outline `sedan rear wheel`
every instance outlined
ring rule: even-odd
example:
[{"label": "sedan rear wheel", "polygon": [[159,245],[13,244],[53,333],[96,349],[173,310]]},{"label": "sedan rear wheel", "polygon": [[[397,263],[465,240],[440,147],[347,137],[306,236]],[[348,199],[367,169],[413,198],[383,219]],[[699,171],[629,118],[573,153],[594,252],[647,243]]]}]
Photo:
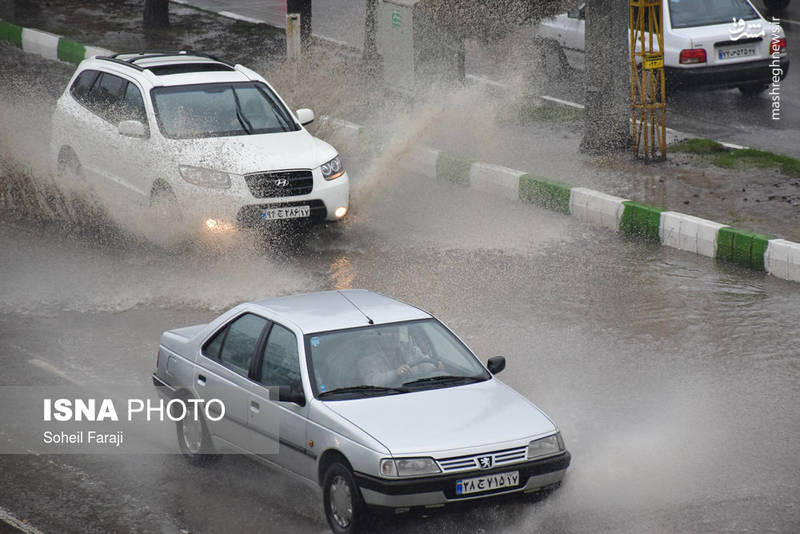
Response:
[{"label": "sedan rear wheel", "polygon": [[766,84],[754,83],[756,84],[750,84],[742,85],[738,86],[739,91],[744,95],[748,97],[754,97],[765,91],[769,86]]},{"label": "sedan rear wheel", "polygon": [[352,534],[358,532],[362,528],[366,511],[362,497],[349,468],[341,463],[335,462],[326,471],[323,484],[323,500],[327,521],[335,534]]},{"label": "sedan rear wheel", "polygon": [[183,455],[191,464],[199,466],[205,465],[219,458],[219,455],[213,453],[213,447],[209,433],[202,415],[199,410],[194,410],[189,406],[185,416],[176,423],[177,436],[179,447]]}]

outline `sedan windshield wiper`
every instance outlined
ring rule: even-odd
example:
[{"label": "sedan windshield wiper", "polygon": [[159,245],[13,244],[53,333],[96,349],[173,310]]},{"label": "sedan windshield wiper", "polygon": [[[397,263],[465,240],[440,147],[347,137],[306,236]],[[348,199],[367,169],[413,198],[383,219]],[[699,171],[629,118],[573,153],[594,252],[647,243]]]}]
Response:
[{"label": "sedan windshield wiper", "polygon": [[422,378],[401,384],[404,386],[410,386],[432,384],[440,384],[452,382],[460,382],[464,384],[478,382],[485,380],[485,378],[481,376],[466,376],[444,375]]},{"label": "sedan windshield wiper", "polygon": [[353,386],[337,388],[332,390],[322,392],[317,396],[320,398],[336,394],[361,393],[369,394],[370,393],[406,393],[409,391],[405,388],[393,387],[389,387],[370,385],[359,385],[357,386]]}]

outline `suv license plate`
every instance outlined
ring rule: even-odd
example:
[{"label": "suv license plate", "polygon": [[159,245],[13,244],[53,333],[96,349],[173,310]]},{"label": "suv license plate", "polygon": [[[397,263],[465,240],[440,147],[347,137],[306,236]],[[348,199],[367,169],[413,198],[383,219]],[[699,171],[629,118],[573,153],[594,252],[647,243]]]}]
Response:
[{"label": "suv license plate", "polygon": [[745,48],[735,48],[723,49],[718,51],[718,56],[720,60],[735,59],[735,58],[755,56],[756,54],[756,48],[750,47]]},{"label": "suv license plate", "polygon": [[310,215],[310,206],[306,205],[307,206],[298,206],[279,208],[271,208],[262,210],[261,218],[267,220],[302,218],[309,217]]},{"label": "suv license plate", "polygon": [[459,480],[456,481],[456,495],[464,495],[506,488],[512,488],[519,485],[519,471],[515,471]]}]

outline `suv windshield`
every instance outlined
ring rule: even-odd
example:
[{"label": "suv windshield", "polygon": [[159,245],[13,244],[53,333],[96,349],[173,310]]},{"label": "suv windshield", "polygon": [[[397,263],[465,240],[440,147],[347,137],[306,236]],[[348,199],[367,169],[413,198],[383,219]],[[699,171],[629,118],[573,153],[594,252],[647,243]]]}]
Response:
[{"label": "suv windshield", "polygon": [[167,137],[176,139],[231,136],[294,131],[298,129],[289,112],[266,85],[256,82],[222,83],[154,88],[151,92],[160,130]]},{"label": "suv windshield", "polygon": [[740,19],[751,20],[759,18],[757,14],[746,0],[669,0],[669,5],[672,28],[681,28],[731,23]]},{"label": "suv windshield", "polygon": [[330,400],[403,393],[419,390],[453,386],[486,380],[491,376],[470,351],[448,330],[435,319],[380,325],[306,335],[306,345],[316,392],[319,398]]}]

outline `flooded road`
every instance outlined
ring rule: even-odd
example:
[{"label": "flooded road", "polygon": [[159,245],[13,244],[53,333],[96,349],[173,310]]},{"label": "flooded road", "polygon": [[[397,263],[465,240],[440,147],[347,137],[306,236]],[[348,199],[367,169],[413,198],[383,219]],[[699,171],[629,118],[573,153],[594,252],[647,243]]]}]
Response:
[{"label": "flooded road", "polygon": [[[247,233],[226,243],[164,249],[116,232],[8,216],[7,204],[0,232],[0,385],[81,383],[89,387],[149,383],[162,330],[208,321],[239,301],[324,289],[362,287],[390,295],[430,311],[456,331],[482,359],[504,354],[509,364],[499,378],[529,397],[558,422],[573,458],[564,485],[549,497],[533,502],[515,501],[378,520],[377,532],[797,532],[800,528],[800,404],[800,358],[796,332],[800,295],[797,285],[682,252],[629,240],[584,226],[565,216],[495,198],[404,171],[400,162],[354,175],[355,196],[363,199],[343,224],[317,227],[302,235],[264,241]],[[0,506],[45,532],[323,532],[327,529],[318,492],[278,472],[232,455],[206,469],[193,468],[177,455],[135,456],[0,455]]]}]

